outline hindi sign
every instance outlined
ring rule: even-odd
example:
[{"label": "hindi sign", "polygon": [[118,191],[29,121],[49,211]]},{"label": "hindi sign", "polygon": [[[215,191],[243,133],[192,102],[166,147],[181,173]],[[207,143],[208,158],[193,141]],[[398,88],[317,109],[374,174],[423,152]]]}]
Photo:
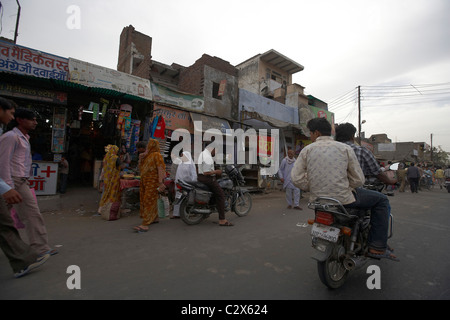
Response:
[{"label": "hindi sign", "polygon": [[32,174],[29,180],[30,188],[35,188],[35,195],[52,195],[56,194],[58,177],[58,163],[53,162],[33,161],[32,166]]},{"label": "hindi sign", "polygon": [[64,80],[68,80],[68,59],[24,47],[0,40],[0,71],[11,72],[31,76],[50,79]]}]

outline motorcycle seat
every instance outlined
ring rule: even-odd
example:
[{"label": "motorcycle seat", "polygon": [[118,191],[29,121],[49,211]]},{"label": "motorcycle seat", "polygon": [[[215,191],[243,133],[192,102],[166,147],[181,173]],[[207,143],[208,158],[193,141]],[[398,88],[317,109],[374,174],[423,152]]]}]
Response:
[{"label": "motorcycle seat", "polygon": [[196,182],[191,182],[192,185],[200,189],[208,191],[210,190],[208,186],[203,183],[202,183],[198,181],[194,181]]}]

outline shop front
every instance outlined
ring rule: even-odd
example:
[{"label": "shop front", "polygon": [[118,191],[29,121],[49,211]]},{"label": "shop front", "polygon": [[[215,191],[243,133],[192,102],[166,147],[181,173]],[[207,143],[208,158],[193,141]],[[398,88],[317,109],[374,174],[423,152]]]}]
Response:
[{"label": "shop front", "polygon": [[109,80],[111,87],[103,88],[94,83],[77,83],[81,79],[85,79],[83,71],[93,71],[84,67],[83,63],[74,64],[79,76],[76,82],[70,81],[70,60],[0,40],[0,95],[10,99],[17,103],[19,107],[31,109],[36,112],[38,123],[36,130],[30,133],[30,143],[32,147],[34,176],[30,179],[38,195],[49,195],[58,193],[58,166],[63,155],[69,162],[69,185],[92,185],[98,176],[95,172],[104,155],[104,147],[108,144],[125,144],[129,152],[135,152],[135,143],[141,137],[140,120],[152,111],[152,104],[149,99],[150,85],[144,86],[140,81],[131,80],[136,86],[125,86],[128,80],[107,68],[100,69],[100,76],[94,73],[96,79],[119,78],[115,83]]}]

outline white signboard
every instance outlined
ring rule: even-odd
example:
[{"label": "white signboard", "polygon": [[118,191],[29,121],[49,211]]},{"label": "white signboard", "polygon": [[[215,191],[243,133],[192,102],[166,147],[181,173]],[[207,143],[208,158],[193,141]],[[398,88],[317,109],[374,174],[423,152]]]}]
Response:
[{"label": "white signboard", "polygon": [[58,177],[58,163],[52,162],[37,161],[33,161],[32,166],[32,174],[29,180],[30,188],[35,188],[35,195],[52,195],[56,194]]},{"label": "white signboard", "polygon": [[69,58],[69,81],[91,87],[98,87],[117,91],[141,97],[152,101],[152,92],[149,80],[137,77],[132,75],[82,61],[73,58]]}]

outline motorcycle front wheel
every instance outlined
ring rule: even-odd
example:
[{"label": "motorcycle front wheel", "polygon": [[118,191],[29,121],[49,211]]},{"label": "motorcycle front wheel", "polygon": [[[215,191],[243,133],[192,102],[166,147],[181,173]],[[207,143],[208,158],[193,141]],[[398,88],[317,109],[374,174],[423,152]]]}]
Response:
[{"label": "motorcycle front wheel", "polygon": [[342,286],[345,282],[347,278],[349,272],[344,266],[342,262],[337,257],[340,255],[336,254],[331,254],[326,261],[318,261],[317,264],[319,277],[323,284],[332,289],[336,289]]},{"label": "motorcycle front wheel", "polygon": [[250,211],[252,207],[252,198],[249,192],[244,192],[243,191],[242,196],[238,193],[234,207],[234,211],[237,216],[242,217],[247,215]]},{"label": "motorcycle front wheel", "polygon": [[193,206],[188,204],[188,203],[187,199],[184,199],[180,205],[180,216],[183,222],[184,222],[189,225],[193,225],[198,224],[206,218],[203,214],[194,213],[190,211],[193,209]]}]

